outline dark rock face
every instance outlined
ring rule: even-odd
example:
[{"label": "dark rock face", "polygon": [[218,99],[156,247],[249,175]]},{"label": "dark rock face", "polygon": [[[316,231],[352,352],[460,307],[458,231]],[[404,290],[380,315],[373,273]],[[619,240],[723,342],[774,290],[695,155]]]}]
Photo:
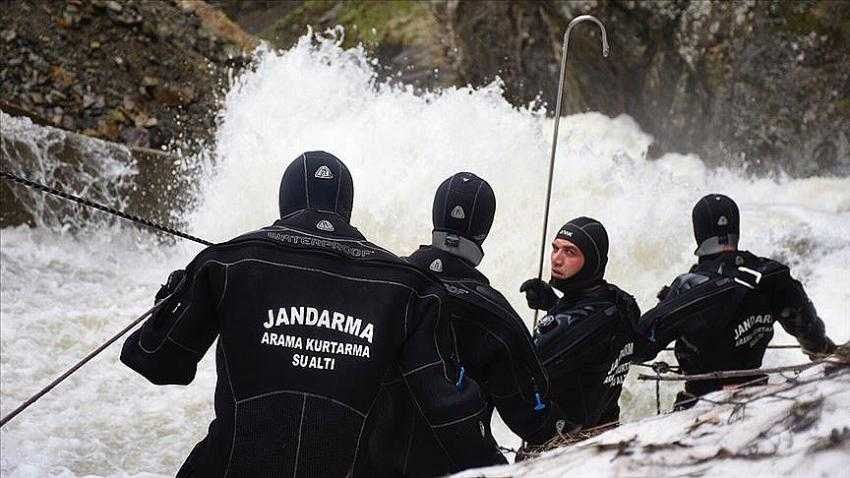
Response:
[{"label": "dark rock face", "polygon": [[238,67],[245,61],[243,51],[251,49],[251,39],[226,19],[216,19],[214,10],[202,2],[72,0],[51,2],[17,0],[3,2],[0,32],[0,108],[28,116],[39,122],[134,146],[159,148],[182,136],[188,142],[210,140],[215,128],[215,114],[231,68]]},{"label": "dark rock face", "polygon": [[[447,0],[429,2],[364,0],[274,1],[210,0],[248,30],[286,49],[312,25],[318,32],[338,24],[346,27],[344,47],[362,42],[383,64],[382,77],[424,88],[487,83],[501,76],[508,100],[518,106],[542,99],[554,111],[563,33],[572,17],[592,13],[606,24],[612,49],[611,58],[601,59],[598,29],[589,23],[573,30],[567,74],[566,114],[594,109],[612,116],[627,113],[657,139],[648,153],[651,158],[669,152],[698,153],[708,164],[739,166],[761,175],[784,171],[794,176],[850,173],[850,0],[768,0],[758,1],[646,0],[497,1]],[[159,148],[180,137],[192,142],[210,140],[215,128],[215,114],[231,68],[244,67],[254,40],[207,3],[189,0],[151,1],[70,0],[53,2],[20,0],[3,2],[0,30],[0,109],[20,111],[39,122],[130,145]]]},{"label": "dark rock face", "polygon": [[[35,181],[122,211],[170,226],[180,226],[179,213],[190,207],[194,201],[196,166],[165,153],[149,149],[128,147],[51,127],[32,124],[28,118],[11,118],[0,111],[0,151],[3,157],[3,169],[23,178]],[[4,179],[0,184],[0,228],[22,224],[39,225],[61,230],[74,231],[93,224],[110,224],[120,220],[115,217]]]},{"label": "dark rock face", "polygon": [[570,46],[565,109],[568,113],[594,109],[610,115],[627,113],[656,138],[655,156],[669,151],[699,153],[709,164],[742,166],[756,173],[771,173],[781,170],[795,176],[850,173],[850,2],[832,1],[707,2],[692,0],[657,1],[481,2],[452,0],[436,5],[435,12],[446,27],[451,68],[460,83],[484,84],[498,74],[506,83],[506,94],[514,104],[526,104],[540,95],[551,106],[555,101],[562,36],[570,19],[582,14],[594,14],[606,24],[612,49],[610,60],[601,59],[598,28],[588,23],[574,29]]}]

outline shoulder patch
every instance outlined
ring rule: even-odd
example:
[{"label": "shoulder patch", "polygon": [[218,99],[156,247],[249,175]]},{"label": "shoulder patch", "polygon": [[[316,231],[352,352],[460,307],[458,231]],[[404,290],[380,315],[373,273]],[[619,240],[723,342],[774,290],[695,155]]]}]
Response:
[{"label": "shoulder patch", "polygon": [[320,230],[331,232],[335,231],[335,229],[333,225],[329,221],[322,219],[324,220],[320,220],[316,225],[316,228]]},{"label": "shoulder patch", "polygon": [[436,272],[441,272],[443,271],[443,267],[442,262],[440,259],[435,259],[429,266],[429,270]]}]

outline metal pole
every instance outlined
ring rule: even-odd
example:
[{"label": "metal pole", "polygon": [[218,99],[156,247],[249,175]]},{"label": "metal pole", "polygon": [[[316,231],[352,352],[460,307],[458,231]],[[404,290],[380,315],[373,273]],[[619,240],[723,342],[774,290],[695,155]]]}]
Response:
[{"label": "metal pole", "polygon": [[[542,231],[538,273],[537,278],[542,278],[544,256],[545,256],[547,233],[554,165],[556,151],[558,138],[559,122],[561,116],[562,102],[565,82],[569,40],[572,29],[579,23],[586,21],[592,21],[600,28],[602,37],[601,40],[603,57],[608,57],[609,53],[609,47],[607,39],[607,34],[604,26],[596,17],[589,15],[582,15],[572,20],[569,24],[564,35],[562,57],[554,123],[553,139],[550,157],[544,219]],[[534,325],[536,328],[538,317],[538,310],[534,311]]]}]

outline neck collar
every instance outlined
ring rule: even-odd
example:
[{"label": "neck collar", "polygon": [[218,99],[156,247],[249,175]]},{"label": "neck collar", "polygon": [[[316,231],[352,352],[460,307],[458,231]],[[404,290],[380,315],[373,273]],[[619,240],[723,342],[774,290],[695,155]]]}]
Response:
[{"label": "neck collar", "polygon": [[432,246],[439,249],[461,258],[475,266],[479,265],[484,255],[483,251],[479,245],[472,241],[457,235],[441,231],[432,231]]},{"label": "neck collar", "polygon": [[[693,254],[699,257],[712,255],[724,252],[733,252],[737,250],[738,242],[738,234],[728,234],[723,236],[717,236],[709,237],[700,244]],[[728,249],[731,245],[732,249]]]}]

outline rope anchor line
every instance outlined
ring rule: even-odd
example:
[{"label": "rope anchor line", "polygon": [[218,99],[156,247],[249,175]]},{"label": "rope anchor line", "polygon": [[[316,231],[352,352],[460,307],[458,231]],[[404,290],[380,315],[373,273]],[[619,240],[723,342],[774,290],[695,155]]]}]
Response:
[{"label": "rope anchor line", "polygon": [[133,328],[138,324],[147,318],[161,306],[162,302],[148,310],[108,340],[75,364],[64,373],[25,401],[14,410],[0,419],[0,429],[12,419],[37,401],[51,390],[78,370],[84,365]]},{"label": "rope anchor line", "polygon": [[89,200],[69,193],[17,175],[6,170],[0,171],[0,177],[9,181],[86,206],[95,209],[108,213],[129,221],[178,237],[190,240],[208,246],[213,245],[213,243],[166,226],[154,222],[145,218],[127,213]]},{"label": "rope anchor line", "polygon": [[778,374],[788,372],[801,372],[818,364],[830,361],[818,360],[810,363],[790,366],[758,369],[740,370],[732,370],[688,375],[684,374],[672,373],[665,375],[657,373],[655,375],[643,374],[638,375],[638,380],[673,381],[700,381],[721,379],[728,378],[735,378],[752,377],[760,375]]},{"label": "rope anchor line", "polygon": [[[37,182],[32,181],[5,170],[0,170],[0,177],[6,180],[92,208],[114,215],[126,220],[178,237],[190,240],[208,246],[214,244],[205,240],[162,225],[141,217],[129,214],[121,211]],[[155,312],[166,301],[162,301],[135,319],[128,325],[71,367],[64,373],[25,401],[15,409],[0,419],[0,429],[16,416],[21,413],[103,351],[113,343]]]}]

